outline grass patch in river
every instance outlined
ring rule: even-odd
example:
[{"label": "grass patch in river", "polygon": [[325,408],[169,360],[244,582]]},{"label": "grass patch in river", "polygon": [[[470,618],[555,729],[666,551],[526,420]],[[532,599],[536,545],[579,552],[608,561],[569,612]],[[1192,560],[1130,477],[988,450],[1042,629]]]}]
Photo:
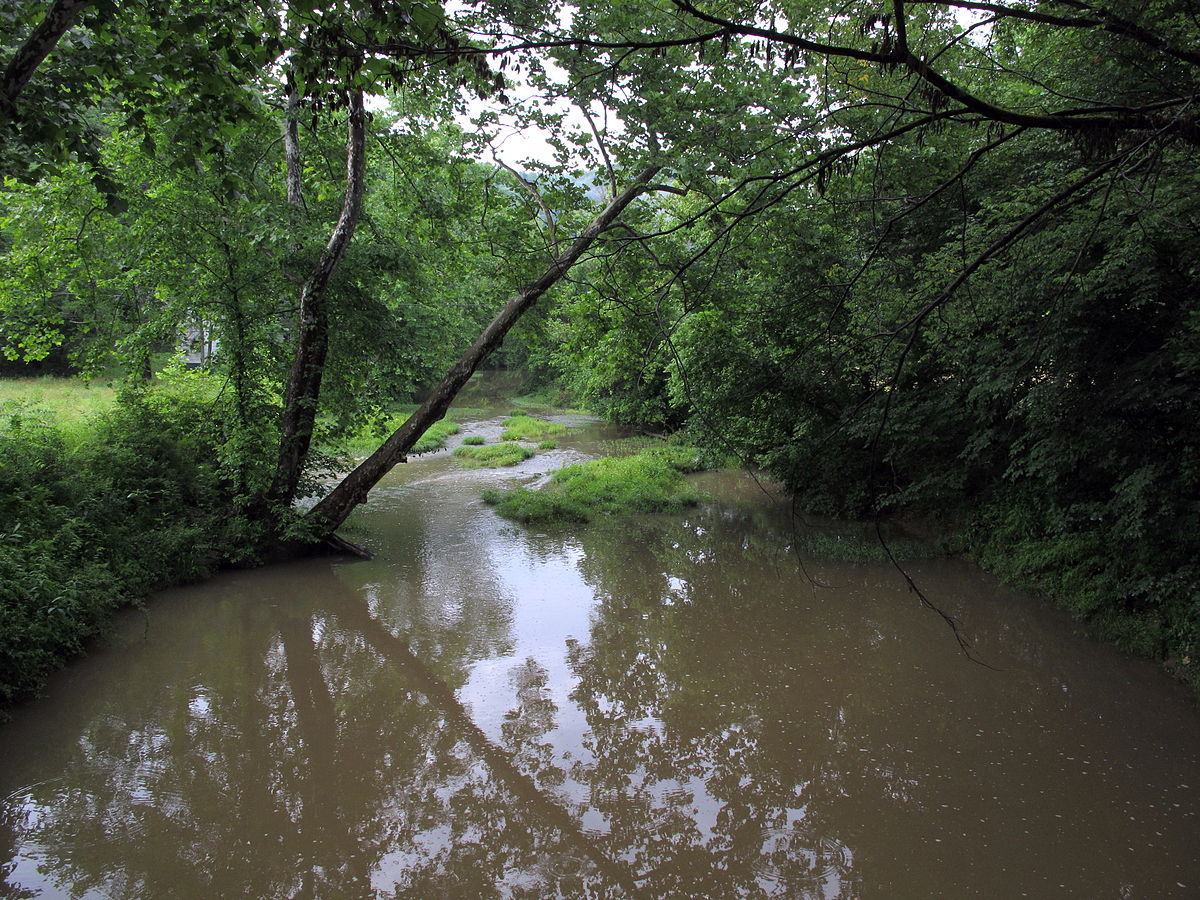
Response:
[{"label": "grass patch in river", "polygon": [[683,473],[697,470],[697,452],[687,447],[664,447],[660,445],[631,456],[608,457],[566,467],[555,472],[549,484],[538,490],[520,488],[507,492],[487,491],[483,499],[505,517],[526,524],[546,524],[591,521],[595,516],[672,511],[696,504],[700,498],[699,492],[683,479]]},{"label": "grass patch in river", "polygon": [[458,447],[454,452],[454,456],[460,459],[464,464],[474,467],[499,467],[515,465],[535,455],[533,450],[514,443],[502,443],[484,446],[468,445]]},{"label": "grass patch in river", "polygon": [[479,435],[471,435],[466,437],[462,441],[463,445],[472,446],[480,446],[485,444],[486,442],[484,437]]},{"label": "grass patch in river", "polygon": [[538,443],[537,449],[540,451],[557,449],[557,442],[553,440],[545,440]]},{"label": "grass patch in river", "polygon": [[564,433],[568,430],[566,426],[528,415],[514,415],[506,421],[501,436],[501,441],[536,441],[552,435]]}]

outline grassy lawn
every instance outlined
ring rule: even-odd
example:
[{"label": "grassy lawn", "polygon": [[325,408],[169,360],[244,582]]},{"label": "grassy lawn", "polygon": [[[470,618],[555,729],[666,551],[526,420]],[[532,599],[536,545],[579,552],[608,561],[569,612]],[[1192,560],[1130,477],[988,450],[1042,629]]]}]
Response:
[{"label": "grassy lawn", "polygon": [[69,443],[85,442],[92,433],[91,420],[115,406],[116,390],[106,382],[47,376],[35,378],[0,379],[0,411],[27,410],[45,418],[48,424],[57,426]]}]

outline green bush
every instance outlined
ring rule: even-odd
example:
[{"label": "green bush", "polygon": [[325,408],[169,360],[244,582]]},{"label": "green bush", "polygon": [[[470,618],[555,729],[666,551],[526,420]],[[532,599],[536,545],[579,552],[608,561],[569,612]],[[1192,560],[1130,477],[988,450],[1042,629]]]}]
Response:
[{"label": "green bush", "polygon": [[235,557],[246,543],[253,544],[253,528],[237,506],[238,491],[269,468],[270,459],[249,455],[223,425],[227,413],[210,382],[187,379],[125,393],[112,411],[89,424],[94,439],[75,447],[41,415],[11,406],[0,411],[0,625],[0,708],[37,691],[50,673],[105,628],[115,608],[141,599],[154,589],[206,576],[222,560]]},{"label": "green bush", "polygon": [[682,479],[682,473],[698,470],[698,454],[692,448],[659,446],[627,457],[609,457],[566,467],[557,471],[549,484],[538,490],[521,488],[505,493],[490,491],[484,494],[484,501],[495,506],[500,515],[527,524],[589,522],[596,516],[677,510],[699,502],[699,493]]}]

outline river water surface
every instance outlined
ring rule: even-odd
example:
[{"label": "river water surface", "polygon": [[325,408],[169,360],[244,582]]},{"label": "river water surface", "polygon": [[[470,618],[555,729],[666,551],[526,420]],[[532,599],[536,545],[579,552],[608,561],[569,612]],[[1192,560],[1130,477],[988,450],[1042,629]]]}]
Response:
[{"label": "river water surface", "polygon": [[[895,569],[876,563],[835,563],[788,552],[796,536],[786,506],[739,472],[699,476],[712,501],[682,515],[639,518],[560,534],[507,524],[478,500],[481,490],[602,452],[604,431],[591,425],[513,471],[464,470],[444,452],[401,465],[373,494],[356,534],[378,553],[374,562],[316,560],[231,574],[159,596],[144,614],[126,614],[111,641],[58,676],[46,698],[21,709],[0,732],[0,897],[405,897],[880,898],[971,897],[1200,898],[1200,713],[1157,669],[1085,640],[1059,615],[956,560],[917,561],[908,570],[932,601],[957,617],[983,665],[966,658],[941,619],[923,608]],[[497,435],[497,420],[468,424],[463,432]]]}]

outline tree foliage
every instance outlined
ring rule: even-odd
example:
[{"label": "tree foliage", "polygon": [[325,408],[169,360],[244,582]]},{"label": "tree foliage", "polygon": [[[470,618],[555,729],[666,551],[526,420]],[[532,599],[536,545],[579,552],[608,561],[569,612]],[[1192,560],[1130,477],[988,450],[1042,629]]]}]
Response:
[{"label": "tree foliage", "polygon": [[[947,1],[831,4],[798,0],[586,0],[554,6],[493,1],[447,10],[433,2],[127,3],[22,0],[0,13],[0,242],[0,345],[10,358],[35,359],[67,346],[80,366],[152,373],[192,322],[220,338],[212,373],[222,384],[211,452],[235,517],[273,538],[326,536],[444,409],[455,391],[516,326],[502,360],[559,376],[605,415],[657,431],[687,427],[712,456],[735,453],[784,481],[810,507],[845,514],[935,516],[992,565],[1044,586],[1132,648],[1182,659],[1198,654],[1196,405],[1200,342],[1195,304],[1198,27],[1186,3]],[[296,497],[317,491],[333,460],[317,449],[433,386],[429,402],[294,529]],[[482,161],[489,137],[505,123],[545,129],[554,157],[519,167]],[[464,126],[467,101],[494,100]]]}]

